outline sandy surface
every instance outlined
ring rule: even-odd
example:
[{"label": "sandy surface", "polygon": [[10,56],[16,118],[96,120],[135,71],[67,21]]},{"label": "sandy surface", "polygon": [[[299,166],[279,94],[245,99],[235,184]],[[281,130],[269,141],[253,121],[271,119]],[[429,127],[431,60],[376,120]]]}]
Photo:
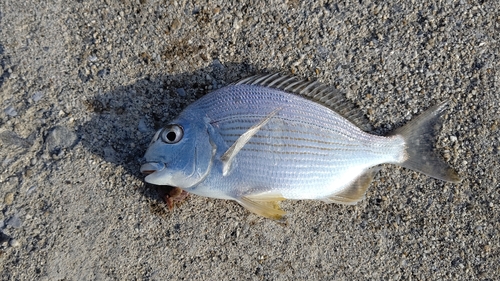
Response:
[{"label": "sandy surface", "polygon": [[[4,280],[444,280],[496,280],[500,274],[499,102],[500,6],[498,1],[449,1],[439,4],[412,4],[394,0],[392,5],[363,1],[303,3],[299,1],[278,2],[250,1],[246,4],[228,4],[224,1],[26,1],[2,0],[0,6],[0,278]],[[365,200],[356,206],[342,206],[306,201],[283,203],[289,214],[284,224],[255,216],[233,202],[192,196],[171,212],[161,201],[155,188],[143,183],[138,164],[156,127],[170,120],[188,104],[209,91],[255,73],[276,71],[292,73],[337,86],[367,115],[379,134],[388,132],[439,101],[451,101],[437,145],[445,158],[464,177],[461,184],[449,184],[396,166],[386,165],[372,184]]]}]

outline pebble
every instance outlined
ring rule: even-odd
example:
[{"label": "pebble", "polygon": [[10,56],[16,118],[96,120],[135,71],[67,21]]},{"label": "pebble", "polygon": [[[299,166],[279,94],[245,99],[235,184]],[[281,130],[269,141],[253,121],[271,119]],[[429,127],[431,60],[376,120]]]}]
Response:
[{"label": "pebble", "polygon": [[28,178],[31,178],[33,175],[33,170],[28,168],[27,168],[24,173],[24,176]]},{"label": "pebble", "polygon": [[33,101],[36,102],[40,101],[44,96],[44,93],[40,91],[36,92],[35,92],[32,97]]},{"label": "pebble", "polygon": [[37,187],[38,186],[34,185],[32,186],[26,191],[26,195],[29,195],[36,191]]},{"label": "pebble", "polygon": [[9,243],[11,247],[17,247],[21,246],[20,242],[16,239],[14,239],[10,240],[10,243]]},{"label": "pebble", "polygon": [[233,23],[233,26],[234,30],[237,30],[241,28],[241,20],[235,19]]},{"label": "pebble", "polygon": [[13,117],[17,116],[18,112],[16,110],[13,106],[8,106],[8,107],[4,109],[5,114],[9,116]]},{"label": "pebble", "polygon": [[212,66],[213,68],[218,70],[220,71],[224,69],[225,68],[223,64],[221,63],[219,59],[214,59],[212,62]]},{"label": "pebble", "polygon": [[46,139],[47,148],[50,153],[57,154],[62,149],[68,148],[75,144],[77,139],[77,135],[72,131],[65,127],[61,126],[56,126],[51,129]]},{"label": "pebble", "polygon": [[[6,167],[15,159],[9,158],[5,158],[2,162],[2,166]],[[1,178],[3,178],[2,176]]]},{"label": "pebble", "polygon": [[149,130],[148,126],[147,126],[145,118],[141,118],[143,119],[140,119],[138,125],[138,129],[140,132],[147,133]]},{"label": "pebble", "polygon": [[9,241],[10,237],[2,232],[0,230],[0,244],[2,244],[8,241]]},{"label": "pebble", "polygon": [[177,88],[176,91],[176,92],[179,96],[184,97],[186,96],[186,92],[185,89],[181,88]]},{"label": "pebble", "polygon": [[4,197],[4,204],[7,205],[11,205],[13,203],[14,197],[14,193],[12,192],[8,192]]},{"label": "pebble", "polygon": [[10,226],[14,228],[18,228],[22,226],[22,222],[18,215],[16,214],[10,218],[6,223],[7,226]]},{"label": "pebble", "polygon": [[116,151],[110,146],[103,148],[104,158],[108,161],[113,162],[115,161]]},{"label": "pebble", "polygon": [[97,76],[101,78],[102,78],[110,74],[110,70],[108,69],[102,69],[98,71]]},{"label": "pebble", "polygon": [[1,133],[0,134],[0,141],[5,145],[9,145],[17,147],[26,148],[30,147],[31,145],[27,140],[18,136],[15,132],[9,131],[5,131]]},{"label": "pebble", "polygon": [[181,24],[179,20],[178,19],[174,19],[170,27],[171,27],[172,30],[177,30],[180,26]]}]

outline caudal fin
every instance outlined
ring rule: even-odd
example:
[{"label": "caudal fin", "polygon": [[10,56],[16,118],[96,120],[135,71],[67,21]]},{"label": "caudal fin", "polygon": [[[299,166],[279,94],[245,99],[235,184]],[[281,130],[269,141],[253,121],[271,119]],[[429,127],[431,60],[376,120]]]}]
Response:
[{"label": "caudal fin", "polygon": [[398,165],[421,172],[429,176],[442,180],[455,183],[461,180],[458,174],[434,152],[434,142],[436,133],[441,127],[442,123],[440,117],[447,105],[447,101],[434,106],[412,120],[404,126],[395,130],[391,135],[400,135],[404,138],[406,146],[406,160]]}]

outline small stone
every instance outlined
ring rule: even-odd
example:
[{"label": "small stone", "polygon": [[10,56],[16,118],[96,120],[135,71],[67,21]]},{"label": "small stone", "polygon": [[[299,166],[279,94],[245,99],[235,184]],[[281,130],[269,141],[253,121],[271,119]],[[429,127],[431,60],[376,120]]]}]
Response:
[{"label": "small stone", "polygon": [[57,154],[63,149],[68,148],[74,145],[77,139],[77,137],[75,133],[67,128],[62,126],[57,126],[52,128],[49,133],[46,139],[46,143],[48,151],[53,154]]},{"label": "small stone", "polygon": [[10,237],[2,232],[0,230],[0,244],[2,244],[10,240]]},{"label": "small stone", "polygon": [[147,133],[149,130],[148,126],[147,126],[145,118],[141,118],[143,119],[140,119],[138,125],[138,129],[140,132]]},{"label": "small stone", "polygon": [[17,116],[18,113],[13,106],[8,106],[8,107],[4,109],[5,114],[9,116],[13,117]]},{"label": "small stone", "polygon": [[4,197],[4,204],[9,205],[11,205],[13,203],[14,197],[14,193],[12,192],[8,192]]},{"label": "small stone", "polygon": [[221,70],[225,68],[223,64],[219,61],[221,60],[215,59],[212,62],[212,67],[215,69]]},{"label": "small stone", "polygon": [[180,21],[178,19],[174,19],[174,20],[171,25],[171,28],[174,30],[178,29],[180,26]]},{"label": "small stone", "polygon": [[97,74],[98,77],[102,78],[110,74],[110,70],[108,69],[102,69],[98,71]]},{"label": "small stone", "polygon": [[27,148],[31,146],[31,143],[29,142],[25,139],[18,136],[15,132],[9,131],[5,131],[1,133],[0,134],[0,141],[3,145],[16,147],[23,148]]},{"label": "small stone", "polygon": [[104,159],[108,161],[113,162],[115,161],[116,151],[110,146],[103,148],[104,158]]},{"label": "small stone", "polygon": [[457,137],[455,136],[450,136],[449,138],[451,142],[456,142],[457,141]]},{"label": "small stone", "polygon": [[16,214],[13,216],[6,222],[7,226],[10,226],[14,228],[18,228],[22,226],[22,222],[18,215]]},{"label": "small stone", "polygon": [[237,30],[241,28],[241,20],[235,19],[233,23],[233,27],[236,31]]},{"label": "small stone", "polygon": [[35,92],[32,97],[33,101],[36,102],[40,101],[43,98],[44,94],[43,92],[39,91],[37,92]]},{"label": "small stone", "polygon": [[36,191],[37,187],[38,186],[34,185],[32,186],[26,191],[26,195],[29,195]]},{"label": "small stone", "polygon": [[179,96],[184,97],[186,96],[186,91],[182,88],[178,88],[177,87],[176,92]]},{"label": "small stone", "polygon": [[10,163],[14,161],[14,159],[10,158],[5,158],[2,162],[1,166],[2,164],[2,166],[7,167]]},{"label": "small stone", "polygon": [[20,243],[17,239],[14,239],[10,240],[10,246],[13,247],[19,247],[21,244]]},{"label": "small stone", "polygon": [[78,76],[83,83],[84,83],[88,82],[91,78],[92,77],[89,73],[89,75],[86,75],[86,72],[83,70],[79,70],[79,72]]}]

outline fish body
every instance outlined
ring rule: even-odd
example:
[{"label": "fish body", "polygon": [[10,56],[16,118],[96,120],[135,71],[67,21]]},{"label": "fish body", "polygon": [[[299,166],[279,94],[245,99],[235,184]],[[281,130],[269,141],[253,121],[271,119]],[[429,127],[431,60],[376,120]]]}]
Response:
[{"label": "fish body", "polygon": [[362,199],[371,180],[378,170],[377,166],[386,163],[397,164],[418,170],[443,180],[458,181],[458,175],[428,151],[421,160],[422,150],[429,150],[429,140],[417,141],[418,147],[413,146],[415,133],[424,134],[436,121],[444,107],[444,103],[423,116],[431,120],[409,126],[411,131],[401,129],[388,136],[378,136],[365,132],[345,117],[353,111],[346,109],[335,90],[315,82],[301,81],[294,78],[275,74],[253,77],[209,93],[189,106],[174,120],[156,133],[145,155],[146,162],[140,170],[147,175],[145,180],[151,184],[175,186],[197,195],[215,198],[235,200],[251,211],[267,217],[280,218],[284,213],[275,202],[286,199],[308,199],[347,204],[354,204]]}]

